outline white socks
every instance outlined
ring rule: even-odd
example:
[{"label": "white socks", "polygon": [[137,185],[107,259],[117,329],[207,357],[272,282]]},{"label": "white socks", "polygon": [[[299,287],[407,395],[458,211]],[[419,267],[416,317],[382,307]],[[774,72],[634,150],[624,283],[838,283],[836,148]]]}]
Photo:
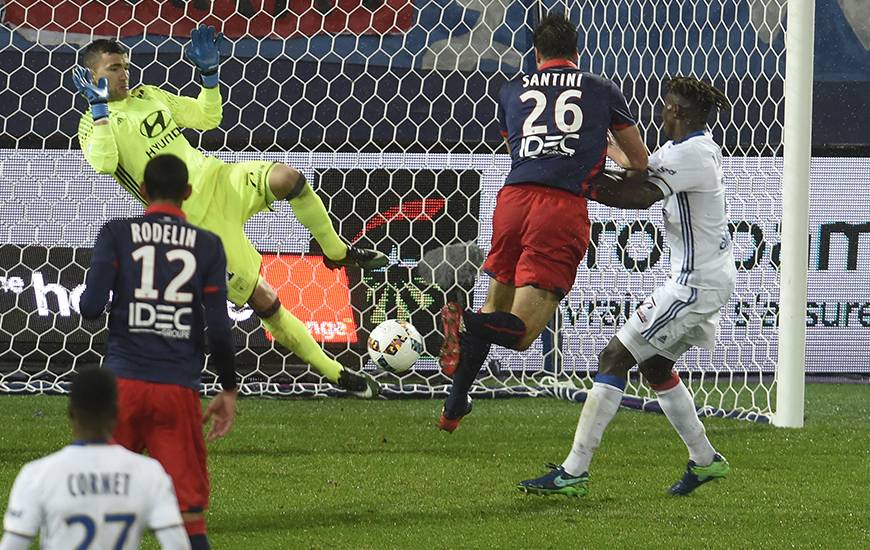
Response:
[{"label": "white socks", "polygon": [[577,427],[571,452],[562,464],[567,474],[575,476],[587,472],[594,452],[600,444],[603,432],[615,415],[620,405],[623,394],[623,389],[603,382],[595,382],[584,404]]},{"label": "white socks", "polygon": [[[566,474],[576,476],[588,471],[593,454],[599,446],[605,429],[617,412],[623,396],[623,389],[609,383],[596,381],[589,393],[579,419],[571,451],[562,464]],[[698,417],[692,395],[683,382],[679,381],[676,385],[668,389],[656,392],[661,407],[668,419],[688,448],[690,459],[699,466],[707,466],[713,462],[715,450],[707,438],[704,426]],[[619,383],[615,376],[609,376],[607,382]]]},{"label": "white socks", "polygon": [[704,426],[698,417],[692,395],[683,382],[679,381],[677,385],[669,389],[657,392],[659,404],[670,422],[685,443],[689,451],[690,459],[700,466],[707,466],[713,462],[715,451],[707,437]]}]

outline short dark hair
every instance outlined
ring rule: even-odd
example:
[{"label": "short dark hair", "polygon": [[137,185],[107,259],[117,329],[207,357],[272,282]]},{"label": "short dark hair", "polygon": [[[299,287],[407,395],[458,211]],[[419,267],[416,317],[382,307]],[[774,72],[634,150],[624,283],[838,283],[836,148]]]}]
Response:
[{"label": "short dark hair", "polygon": [[117,54],[127,54],[128,50],[121,42],[115,39],[96,39],[80,51],[80,56],[79,63],[84,66],[91,68],[99,56],[104,53]]},{"label": "short dark hair", "polygon": [[544,16],[534,30],[533,35],[533,44],[541,56],[548,59],[569,59],[577,55],[578,35],[578,28],[568,20],[562,11],[553,11]]},{"label": "short dark hair", "polygon": [[728,110],[732,107],[730,102],[723,92],[707,83],[692,77],[677,76],[670,79],[667,84],[668,93],[678,96],[688,101],[694,119],[701,121],[705,121],[714,107],[718,110]]},{"label": "short dark hair", "polygon": [[81,369],[72,379],[69,396],[70,410],[74,411],[79,422],[84,426],[96,429],[101,429],[114,422],[117,415],[117,388],[115,378],[111,371],[102,368],[92,367]]},{"label": "short dark hair", "polygon": [[184,199],[188,183],[188,171],[184,162],[177,156],[170,154],[163,154],[154,157],[147,162],[144,173],[145,189],[150,200],[161,199],[180,201]]}]

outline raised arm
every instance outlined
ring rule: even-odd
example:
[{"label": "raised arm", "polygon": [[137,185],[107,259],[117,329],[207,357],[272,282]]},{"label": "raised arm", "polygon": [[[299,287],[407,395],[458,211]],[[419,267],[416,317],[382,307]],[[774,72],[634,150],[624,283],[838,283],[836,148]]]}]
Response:
[{"label": "raised arm", "polygon": [[222,119],[222,97],[218,86],[211,88],[203,87],[196,98],[183,96],[170,93],[153,86],[148,86],[148,93],[158,97],[169,109],[175,122],[181,127],[202,130],[210,130],[218,127]]},{"label": "raised arm", "polygon": [[196,67],[201,77],[202,89],[196,99],[180,96],[161,91],[163,98],[170,110],[175,121],[181,126],[194,129],[207,130],[215,128],[220,124],[222,117],[222,100],[219,83],[220,47],[223,40],[222,33],[215,33],[214,27],[201,25],[191,32],[191,42],[184,48],[184,58]]},{"label": "raised arm", "polygon": [[81,148],[87,161],[97,173],[106,174],[111,174],[115,172],[118,162],[118,148],[109,121],[109,110],[108,103],[109,91],[108,80],[104,77],[96,84],[93,80],[93,74],[90,69],[80,66],[73,69],[72,76],[73,83],[79,92],[88,100],[89,110],[83,114],[79,124],[78,133]]}]

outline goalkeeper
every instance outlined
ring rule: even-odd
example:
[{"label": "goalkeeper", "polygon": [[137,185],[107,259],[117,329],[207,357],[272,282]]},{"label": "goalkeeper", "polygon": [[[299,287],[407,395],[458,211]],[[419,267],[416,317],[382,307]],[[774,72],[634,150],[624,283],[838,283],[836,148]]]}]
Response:
[{"label": "goalkeeper", "polygon": [[204,130],[216,128],[222,120],[222,98],[219,86],[220,45],[223,38],[213,27],[200,26],[192,31],[191,42],[185,49],[184,57],[198,69],[203,86],[196,99],[172,94],[152,85],[141,85],[130,91],[128,52],[117,40],[97,39],[81,51],[80,65],[73,70],[74,85],[91,105],[80,120],[78,136],[86,160],[97,173],[109,174],[135,198],[145,204],[139,188],[147,161],[158,154],[175,154],[187,164],[193,191],[183,208],[189,222],[220,235],[226,252],[228,268],[228,298],[238,306],[249,304],[275,339],[340,387],[360,397],[373,397],[378,391],[377,382],[369,376],[344,369],[341,364],[326,355],[310,334],[305,325],[282,306],[275,291],[260,275],[261,257],[244,233],[244,223],[259,211],[269,210],[275,200],[287,200],[297,218],[312,234],[324,251],[326,267],[334,269],[344,266],[371,269],[385,266],[389,262],[383,253],[351,246],[336,233],[324,205],[300,171],[279,163],[264,161],[227,163],[194,149],[180,131],[183,127]]}]

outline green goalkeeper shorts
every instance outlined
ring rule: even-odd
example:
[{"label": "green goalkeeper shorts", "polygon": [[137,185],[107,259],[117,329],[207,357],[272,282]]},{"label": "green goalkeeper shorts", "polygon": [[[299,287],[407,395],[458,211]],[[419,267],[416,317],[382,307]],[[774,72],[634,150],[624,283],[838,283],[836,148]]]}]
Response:
[{"label": "green goalkeeper shorts", "polygon": [[216,234],[221,238],[227,259],[229,300],[238,306],[243,306],[250,298],[259,280],[262,257],[244,233],[244,223],[258,212],[268,210],[275,197],[268,184],[268,177],[276,163],[267,161],[251,161],[239,163],[214,163],[214,168],[206,171],[199,185],[200,193],[211,193],[211,200],[201,220],[190,221]]}]

